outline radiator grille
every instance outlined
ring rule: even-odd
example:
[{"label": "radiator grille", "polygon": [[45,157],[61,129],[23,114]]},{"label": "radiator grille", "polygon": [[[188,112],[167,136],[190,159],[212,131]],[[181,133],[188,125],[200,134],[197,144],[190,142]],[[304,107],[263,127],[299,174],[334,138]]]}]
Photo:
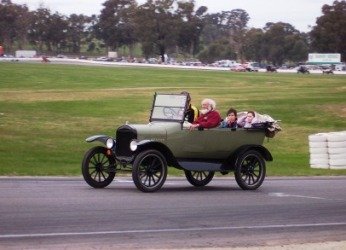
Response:
[{"label": "radiator grille", "polygon": [[136,130],[126,125],[119,127],[116,133],[116,155],[119,157],[128,157],[132,156],[133,152],[131,151],[129,146],[131,141],[135,139],[137,139],[137,134]]}]

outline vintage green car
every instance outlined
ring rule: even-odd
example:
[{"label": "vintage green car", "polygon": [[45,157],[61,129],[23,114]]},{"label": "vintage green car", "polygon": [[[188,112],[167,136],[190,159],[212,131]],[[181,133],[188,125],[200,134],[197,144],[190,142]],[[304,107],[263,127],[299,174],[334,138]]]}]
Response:
[{"label": "vintage green car", "polygon": [[189,130],[184,128],[185,112],[188,106],[188,98],[186,94],[169,94],[155,93],[149,124],[126,124],[117,128],[115,138],[104,135],[97,135],[86,138],[87,142],[101,142],[104,146],[96,146],[86,152],[82,164],[82,173],[85,180],[89,185],[95,188],[104,188],[112,182],[117,172],[124,170],[132,170],[132,178],[137,188],[144,192],[153,192],[159,190],[163,185],[166,179],[168,166],[183,170],[188,181],[196,187],[205,186],[212,180],[216,171],[225,174],[234,172],[236,181],[243,190],[254,190],[261,186],[264,180],[266,173],[265,161],[273,161],[271,153],[262,145],[271,123],[266,122],[255,128],[241,128],[233,129],[217,128],[201,130]]}]

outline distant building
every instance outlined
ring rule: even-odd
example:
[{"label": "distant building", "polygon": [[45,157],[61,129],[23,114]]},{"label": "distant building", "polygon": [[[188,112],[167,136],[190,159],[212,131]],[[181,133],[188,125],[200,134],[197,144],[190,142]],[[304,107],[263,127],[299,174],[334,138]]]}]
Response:
[{"label": "distant building", "polygon": [[328,64],[333,65],[337,64],[341,64],[341,54],[339,53],[310,53],[308,56],[308,61],[305,63],[308,64],[320,65],[324,64],[324,65]]},{"label": "distant building", "polygon": [[32,58],[36,56],[36,51],[34,50],[19,50],[15,51],[15,57],[18,58]]}]

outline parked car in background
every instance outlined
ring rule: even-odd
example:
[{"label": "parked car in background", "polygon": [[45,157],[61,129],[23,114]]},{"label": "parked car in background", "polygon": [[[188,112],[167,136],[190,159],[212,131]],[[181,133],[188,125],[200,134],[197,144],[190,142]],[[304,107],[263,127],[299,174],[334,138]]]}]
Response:
[{"label": "parked car in background", "polygon": [[230,67],[230,70],[236,72],[246,72],[247,71],[245,67],[241,65],[238,65]]},{"label": "parked car in background", "polygon": [[271,65],[267,65],[266,70],[268,72],[273,72],[277,73],[277,71],[276,67],[275,67]]},{"label": "parked car in background", "polygon": [[217,67],[233,67],[239,65],[241,65],[234,60],[220,60],[215,62],[211,65]]},{"label": "parked car in background", "polygon": [[310,74],[310,72],[306,66],[304,65],[300,65],[297,70],[297,73],[308,74]]},{"label": "parked car in background", "polygon": [[111,62],[115,60],[113,58],[105,57],[99,57],[95,59],[97,60],[95,61],[98,61]]},{"label": "parked car in background", "polygon": [[57,58],[64,59],[69,58],[67,56],[62,54],[59,54],[55,57]]},{"label": "parked car in background", "polygon": [[260,68],[259,65],[259,63],[257,62],[247,62],[243,64],[243,65],[247,71],[252,72],[258,72]]},{"label": "parked car in background", "polygon": [[346,71],[346,64],[338,64],[336,65],[335,66],[335,71]]},{"label": "parked car in background", "polygon": [[333,70],[331,69],[323,69],[322,72],[324,74],[334,74]]}]

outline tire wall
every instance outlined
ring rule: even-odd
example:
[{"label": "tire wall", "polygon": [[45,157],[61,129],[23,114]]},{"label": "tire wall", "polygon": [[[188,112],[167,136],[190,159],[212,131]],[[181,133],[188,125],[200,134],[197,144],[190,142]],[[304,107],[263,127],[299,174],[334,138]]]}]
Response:
[{"label": "tire wall", "polygon": [[314,134],[309,136],[310,168],[338,169],[346,169],[346,131],[342,131],[340,132],[322,133]]}]

